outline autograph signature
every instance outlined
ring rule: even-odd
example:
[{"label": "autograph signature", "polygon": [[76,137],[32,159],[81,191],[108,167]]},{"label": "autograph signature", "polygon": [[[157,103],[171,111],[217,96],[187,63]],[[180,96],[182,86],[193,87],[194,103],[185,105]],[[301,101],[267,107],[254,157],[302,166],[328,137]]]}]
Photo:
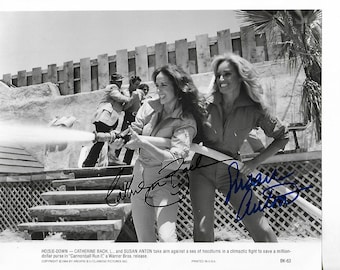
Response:
[{"label": "autograph signature", "polygon": [[[228,167],[228,172],[230,187],[225,199],[226,204],[230,202],[232,195],[240,192],[244,193],[240,206],[236,210],[236,220],[239,221],[243,219],[246,215],[250,215],[259,212],[263,212],[265,208],[272,208],[286,206],[293,203],[299,196],[301,191],[306,190],[313,186],[298,188],[296,184],[292,182],[282,181],[294,174],[291,172],[283,176],[279,177],[276,169],[269,175],[265,175],[261,173],[256,174],[255,176],[251,174],[247,176],[247,179],[241,179],[238,167],[238,162],[234,161]],[[138,194],[145,190],[145,203],[153,207],[163,207],[172,205],[181,201],[179,189],[186,183],[183,181],[179,181],[177,177],[179,171],[181,170],[183,175],[187,175],[191,171],[204,167],[206,167],[228,160],[218,161],[213,161],[208,164],[201,164],[201,160],[202,156],[199,156],[194,164],[192,163],[189,168],[180,169],[184,163],[184,159],[182,158],[175,160],[164,167],[157,173],[161,174],[166,170],[174,163],[179,165],[175,170],[171,170],[169,173],[153,182],[151,185],[146,185],[144,181],[141,181],[134,190],[131,190],[131,186],[134,180],[133,179],[125,185],[123,190],[118,195],[115,205],[119,203],[122,200],[127,199],[134,195]],[[174,191],[170,194],[179,197],[172,202],[161,206],[156,206],[149,202],[148,199],[150,192],[157,188],[168,184],[169,182]],[[260,186],[265,183],[268,186],[262,191],[265,201],[263,202],[257,200],[253,201],[255,195],[253,194],[252,189],[257,186]],[[114,190],[117,188],[120,178],[120,174],[117,175],[111,184],[106,197],[106,203],[109,204],[109,198]],[[274,194],[275,189],[281,186],[289,186],[295,188],[287,193],[278,195]],[[235,168],[236,170],[236,175],[231,171]],[[268,185],[275,181],[271,186]],[[289,199],[286,197],[288,196],[292,197]]]},{"label": "autograph signature", "polygon": [[[123,189],[118,195],[114,204],[109,202],[110,197],[115,189],[119,186],[119,182],[121,175],[117,174],[111,184],[106,197],[105,200],[108,205],[113,205],[113,206],[117,205],[120,201],[131,198],[131,196],[136,195],[145,190],[145,203],[150,206],[155,207],[164,207],[172,205],[177,203],[181,200],[179,199],[167,204],[162,204],[162,206],[158,206],[154,205],[148,201],[149,195],[152,191],[159,187],[165,186],[169,183],[174,191],[170,193],[173,196],[177,196],[180,192],[180,187],[185,184],[178,180],[176,173],[180,169],[176,169],[164,177],[159,178],[150,185],[145,184],[144,180],[138,183],[137,187],[133,191],[131,188],[134,178],[132,177],[131,181],[126,184]],[[160,173],[164,168],[158,172]]]},{"label": "autograph signature", "polygon": [[190,167],[182,169],[181,168],[184,163],[184,158],[181,158],[174,160],[159,170],[158,174],[160,174],[164,171],[173,166],[172,164],[177,164],[177,168],[174,170],[169,170],[169,173],[153,182],[151,185],[146,185],[144,181],[140,182],[135,190],[131,190],[131,187],[134,180],[133,177],[130,182],[125,185],[122,191],[118,195],[114,204],[110,203],[109,202],[110,197],[115,189],[116,189],[120,186],[119,182],[121,175],[120,173],[117,174],[111,184],[106,197],[105,202],[109,205],[114,206],[118,204],[122,200],[130,198],[134,195],[138,194],[145,190],[145,200],[146,204],[152,207],[164,207],[172,205],[181,201],[180,197],[172,202],[166,205],[158,206],[151,204],[147,199],[151,191],[155,190],[157,187],[161,187],[169,183],[174,191],[170,194],[174,196],[179,195],[181,186],[185,185],[185,181],[179,181],[177,177],[179,171],[182,171],[182,175],[187,175],[189,171],[192,171],[198,168],[206,167],[224,161],[214,161],[206,165],[200,164],[202,156],[198,156],[196,163],[190,165]]},{"label": "autograph signature", "polygon": [[[243,219],[246,215],[250,215],[259,212],[263,212],[265,208],[274,208],[278,206],[286,206],[293,203],[299,196],[301,191],[306,190],[312,187],[312,185],[306,187],[298,188],[294,182],[286,182],[281,183],[279,182],[293,175],[293,171],[284,176],[278,177],[278,173],[275,168],[270,176],[266,175],[263,179],[263,173],[258,173],[255,177],[251,174],[247,176],[247,179],[244,184],[244,179],[238,177],[240,176],[239,170],[236,171],[236,175],[233,180],[233,174],[231,169],[233,165],[238,169],[238,163],[233,161],[228,168],[228,173],[230,180],[230,187],[229,191],[226,196],[225,203],[227,204],[231,199],[232,194],[235,194],[241,191],[245,191],[243,198],[237,211],[236,220],[238,221]],[[268,185],[274,180],[276,183],[264,189],[262,193],[264,196],[265,202],[263,203],[260,201],[256,202],[252,201],[253,197],[252,187],[259,186],[265,183]],[[273,191],[280,186],[289,186],[295,188],[287,193],[276,195],[273,194]],[[293,194],[293,199],[288,200],[287,196]]]}]

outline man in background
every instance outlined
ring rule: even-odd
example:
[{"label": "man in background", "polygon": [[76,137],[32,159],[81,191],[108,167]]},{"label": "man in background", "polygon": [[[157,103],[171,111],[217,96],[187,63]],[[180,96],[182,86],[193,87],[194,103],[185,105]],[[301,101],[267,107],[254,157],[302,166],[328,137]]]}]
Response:
[{"label": "man in background", "polygon": [[[130,78],[129,85],[129,92],[130,96],[136,95],[139,98],[133,98],[129,103],[124,106],[124,111],[125,113],[123,122],[121,130],[123,131],[127,129],[132,122],[134,122],[136,114],[141,105],[141,103],[145,96],[145,94],[144,90],[140,88],[141,79],[137,76],[134,76]],[[126,164],[131,164],[132,159],[133,157],[134,151],[127,148],[124,156],[123,161]],[[121,149],[120,149],[116,151],[116,155],[119,156]],[[143,84],[145,89],[145,85],[147,84]]]},{"label": "man in background", "polygon": [[[124,104],[128,104],[133,98],[130,96],[124,95],[122,89],[121,90],[123,76],[119,74],[115,73],[111,75],[110,84],[106,86],[104,96],[99,105],[95,113],[93,123],[95,127],[96,132],[109,132],[117,128],[119,118],[121,113],[123,109]],[[101,151],[104,145],[104,142],[95,142],[91,148],[84,162],[83,163],[82,167],[94,167],[96,164]],[[109,159],[109,165],[120,165],[124,164],[115,157],[111,156],[111,160]]]}]

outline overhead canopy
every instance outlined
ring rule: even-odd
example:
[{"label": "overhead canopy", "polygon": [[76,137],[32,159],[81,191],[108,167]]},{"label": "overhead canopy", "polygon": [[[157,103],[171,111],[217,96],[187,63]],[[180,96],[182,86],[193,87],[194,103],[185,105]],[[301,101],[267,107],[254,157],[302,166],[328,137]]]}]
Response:
[{"label": "overhead canopy", "polygon": [[23,173],[37,172],[44,171],[44,166],[39,162],[32,156],[23,148],[19,146],[15,145],[8,144],[0,141],[0,174]]}]

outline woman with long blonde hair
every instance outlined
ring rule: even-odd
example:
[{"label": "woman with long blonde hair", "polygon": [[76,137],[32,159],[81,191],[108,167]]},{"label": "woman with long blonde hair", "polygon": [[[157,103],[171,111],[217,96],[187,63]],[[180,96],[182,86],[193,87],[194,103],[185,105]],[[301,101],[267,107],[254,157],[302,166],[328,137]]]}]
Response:
[{"label": "woman with long blonde hair", "polygon": [[252,190],[247,188],[241,188],[255,168],[268,158],[276,153],[285,146],[288,141],[288,129],[280,122],[278,118],[270,114],[261,97],[262,89],[253,65],[243,58],[235,54],[231,54],[219,55],[213,60],[212,65],[215,78],[214,84],[211,92],[205,100],[207,112],[203,125],[201,137],[205,146],[226,154],[235,159],[239,159],[239,151],[248,134],[255,128],[261,128],[267,136],[274,139],[272,143],[258,155],[251,160],[244,162],[244,166],[238,170],[208,157],[196,154],[192,161],[192,168],[196,168],[190,172],[190,193],[194,216],[194,241],[214,241],[214,205],[216,188],[226,196],[226,203],[230,202],[237,213],[236,219],[243,222],[255,242],[276,242],[277,238],[265,217],[262,211],[248,211],[250,206],[258,205],[258,200]]}]

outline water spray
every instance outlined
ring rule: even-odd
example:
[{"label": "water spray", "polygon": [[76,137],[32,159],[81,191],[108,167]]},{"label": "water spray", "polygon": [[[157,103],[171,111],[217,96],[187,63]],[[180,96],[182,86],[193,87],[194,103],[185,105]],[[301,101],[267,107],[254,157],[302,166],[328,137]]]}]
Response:
[{"label": "water spray", "polygon": [[[52,143],[85,142],[112,142],[118,138],[123,138],[125,144],[131,137],[128,129],[120,133],[113,131],[106,133],[98,132],[89,132],[77,130],[73,130],[66,127],[44,127],[31,125],[7,123],[0,123],[0,141],[43,144]],[[204,155],[231,166],[236,162],[238,163],[238,168],[242,168],[243,163],[215,150],[193,143],[191,146],[191,151]],[[314,217],[321,221],[321,210],[316,207],[302,197],[298,197],[294,202]],[[141,136],[156,146],[165,146],[170,147],[170,139],[148,136]],[[277,184],[277,188],[275,188],[280,194],[287,194],[287,197],[294,200],[294,193],[287,188],[281,185],[274,180],[271,180],[272,184]],[[253,173],[257,174],[262,172],[255,170]]]},{"label": "water spray", "polygon": [[70,129],[76,119],[72,117],[63,117],[61,118],[57,118],[53,120],[46,126],[11,121],[7,122],[0,122],[0,142],[20,144],[22,145],[29,144],[46,144],[48,149],[52,151],[65,149],[68,143],[77,142],[85,143],[88,142],[113,142],[115,139],[122,138],[125,143],[130,140],[131,136],[129,133],[129,128],[119,133],[117,131],[105,132],[92,132]]},{"label": "water spray", "polygon": [[90,142],[95,139],[95,135],[91,132],[83,131],[79,130],[75,130],[62,126],[52,126],[48,127],[34,124],[29,124],[13,122],[0,122],[0,142],[16,143],[21,144],[56,144],[72,142]]}]

